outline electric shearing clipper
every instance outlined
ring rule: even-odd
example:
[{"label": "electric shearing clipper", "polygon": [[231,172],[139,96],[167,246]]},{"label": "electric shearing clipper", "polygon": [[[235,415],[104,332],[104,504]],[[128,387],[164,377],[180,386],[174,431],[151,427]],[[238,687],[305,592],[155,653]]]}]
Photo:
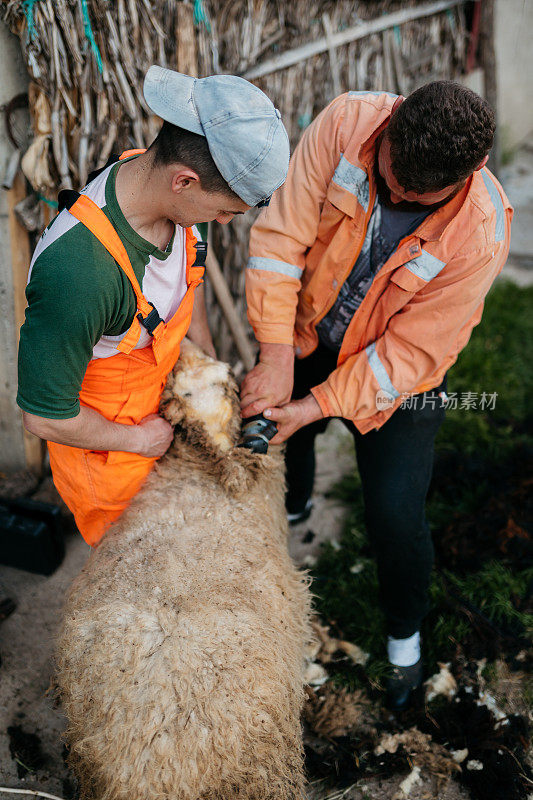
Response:
[{"label": "electric shearing clipper", "polygon": [[274,422],[265,418],[261,413],[243,420],[242,435],[243,442],[238,446],[249,449],[256,453],[267,454],[269,442],[277,432],[277,426]]}]

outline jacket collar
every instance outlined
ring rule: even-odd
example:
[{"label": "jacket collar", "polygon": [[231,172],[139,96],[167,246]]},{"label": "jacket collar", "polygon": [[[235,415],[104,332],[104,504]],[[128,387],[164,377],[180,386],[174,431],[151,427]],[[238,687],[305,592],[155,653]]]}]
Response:
[{"label": "jacket collar", "polygon": [[448,228],[457,217],[466,203],[470,193],[473,179],[470,175],[465,185],[458,194],[426,218],[417,232],[418,236],[425,241],[438,241],[443,238]]},{"label": "jacket collar", "polygon": [[358,153],[358,160],[367,167],[369,171],[373,169],[376,153],[376,142],[380,135],[387,127],[390,120],[391,114],[389,113],[386,118],[379,123],[372,131],[370,135],[361,146]]}]

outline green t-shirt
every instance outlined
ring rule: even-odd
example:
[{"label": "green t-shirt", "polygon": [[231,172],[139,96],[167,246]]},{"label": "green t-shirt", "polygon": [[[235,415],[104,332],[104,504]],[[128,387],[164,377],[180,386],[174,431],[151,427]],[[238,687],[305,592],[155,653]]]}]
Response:
[{"label": "green t-shirt", "polygon": [[[87,366],[93,355],[93,349],[102,336],[118,336],[130,327],[136,311],[136,299],[132,286],[123,271],[104,247],[88,229],[65,210],[54,219],[42,236],[34,255],[30,280],[26,290],[28,304],[24,324],[21,329],[19,351],[19,381],[17,403],[23,410],[42,417],[60,419],[74,418],[79,412],[79,392]],[[115,228],[127,250],[135,274],[142,288],[147,265],[155,263],[161,275],[163,263],[170,258],[183,263],[183,284],[185,280],[184,245],[184,229],[178,227],[164,252],[141,237],[128,223],[118,204],[115,191],[115,177],[120,164],[116,164],[106,170],[87,186],[84,192],[100,206]]]}]

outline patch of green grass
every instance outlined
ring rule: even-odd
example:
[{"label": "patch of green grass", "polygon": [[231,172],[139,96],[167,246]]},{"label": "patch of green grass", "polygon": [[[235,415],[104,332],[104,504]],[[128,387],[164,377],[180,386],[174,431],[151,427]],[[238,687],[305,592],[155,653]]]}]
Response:
[{"label": "patch of green grass", "polygon": [[[340,550],[336,550],[328,542],[324,547],[319,562],[312,571],[314,579],[312,590],[316,593],[315,606],[324,621],[336,625],[340,630],[345,638],[356,643],[372,656],[366,670],[369,679],[379,682],[386,665],[383,636],[384,620],[378,599],[378,587],[375,560],[361,555],[361,543],[362,537],[357,530],[353,529],[343,536]],[[347,673],[344,669],[341,683],[348,683],[353,689],[360,685],[362,677],[359,670],[355,669]],[[350,571],[354,565],[362,569],[355,574]]]},{"label": "patch of green grass", "polygon": [[[324,545],[321,556],[312,571],[314,579],[312,590],[316,593],[315,606],[322,619],[337,626],[346,638],[356,643],[371,655],[365,670],[366,679],[375,684],[381,684],[387,671],[384,618],[379,606],[377,573],[374,560],[365,555],[366,543],[360,531],[353,529],[345,532],[338,550],[329,544]],[[452,657],[457,643],[464,641],[472,628],[465,615],[449,600],[445,583],[459,596],[477,608],[496,625],[523,633],[533,631],[533,615],[516,608],[516,600],[524,601],[533,577],[533,568],[513,572],[497,561],[488,561],[478,572],[460,578],[450,573],[434,574],[430,589],[431,609],[423,628],[425,657],[428,671],[436,671],[438,661],[446,661]],[[347,670],[343,667],[337,677],[337,681],[354,689],[364,684],[365,679],[358,668]],[[354,565],[358,571],[351,572]]]},{"label": "patch of green grass", "polygon": [[528,595],[530,585],[533,580],[533,572],[531,568],[513,572],[495,559],[486,562],[479,571],[460,577],[448,571],[434,574],[430,591],[431,603],[431,610],[424,624],[425,654],[429,668],[433,670],[439,661],[445,661],[451,657],[456,643],[464,642],[471,629],[471,624],[457,606],[448,596],[446,584],[454,594],[475,608],[496,626],[504,631],[522,635],[530,633],[533,629],[533,615],[517,609],[517,603],[521,604]]},{"label": "patch of green grass", "polygon": [[[324,545],[321,556],[313,570],[313,590],[316,594],[315,607],[324,621],[335,624],[346,638],[356,643],[371,655],[365,671],[367,679],[374,683],[380,683],[387,670],[384,645],[385,637],[384,618],[379,606],[377,573],[374,560],[364,555],[366,544],[364,537],[355,529],[344,532],[339,550],[328,544]],[[533,631],[533,615],[516,609],[516,601],[527,597],[528,588],[533,580],[533,569],[527,569],[514,573],[497,561],[488,561],[479,572],[460,578],[448,572],[434,575],[430,590],[431,609],[423,629],[425,657],[428,669],[434,672],[438,662],[450,659],[457,643],[463,642],[471,629],[469,621],[449,599],[445,583],[459,596],[477,608],[494,624],[524,633]],[[339,680],[354,689],[364,682],[359,669],[347,670],[343,669]],[[355,565],[358,571],[351,572]]]},{"label": "patch of green grass", "polygon": [[481,672],[482,677],[485,682],[488,683],[497,680],[498,670],[495,662],[488,662],[485,666]]},{"label": "patch of green grass", "polygon": [[486,563],[481,570],[473,574],[461,578],[448,572],[446,577],[459,594],[467,599],[495,624],[509,625],[530,632],[533,628],[533,614],[519,610],[516,606],[516,602],[524,600],[527,596],[533,581],[533,568],[528,568],[518,571],[512,571],[500,562],[494,560]]},{"label": "patch of green grass", "polygon": [[479,402],[482,393],[490,394],[498,392],[494,410],[467,410],[459,408],[447,412],[446,419],[437,437],[436,450],[453,450],[468,454],[480,452],[491,458],[504,457],[517,442],[531,440],[527,433],[533,414],[530,400],[533,390],[533,371],[530,366],[533,361],[533,287],[522,288],[502,280],[493,287],[487,298],[482,321],[474,330],[469,344],[460,354],[458,360],[449,372],[448,391],[457,393],[459,400],[464,392],[477,392]]},{"label": "patch of green grass", "polygon": [[[493,287],[488,297],[482,323],[474,331],[469,344],[449,373],[448,392],[487,394],[498,393],[494,410],[450,410],[436,440],[436,454],[450,454],[469,461],[475,466],[450,487],[434,486],[428,505],[428,518],[436,531],[458,512],[474,515],[490,499],[491,483],[486,476],[498,473],[499,466],[525,444],[532,444],[530,399],[533,392],[533,316],[530,312],[533,302],[533,288],[520,288],[503,280]],[[364,532],[364,510],[359,475],[346,475],[330,493],[347,504],[346,526],[338,549],[326,544],[312,572],[316,607],[325,622],[334,622],[345,637],[355,642],[371,655],[365,671],[367,680],[379,684],[386,672],[384,619],[379,606],[376,568]],[[435,573],[430,592],[432,607],[424,626],[424,645],[428,669],[435,670],[437,662],[451,658],[457,642],[463,641],[470,631],[470,623],[450,599],[445,585],[477,608],[495,624],[515,630],[532,631],[533,616],[520,610],[533,578],[533,569],[513,570],[497,560],[484,561],[480,553],[480,570],[469,574]],[[359,668],[339,672],[337,680],[354,688],[365,681]],[[359,571],[351,571],[355,565],[364,567]]]},{"label": "patch of green grass", "polygon": [[[529,675],[524,682],[523,687],[523,696],[525,705],[530,709],[533,708],[533,678]],[[531,745],[533,746],[533,732],[532,737]]]}]

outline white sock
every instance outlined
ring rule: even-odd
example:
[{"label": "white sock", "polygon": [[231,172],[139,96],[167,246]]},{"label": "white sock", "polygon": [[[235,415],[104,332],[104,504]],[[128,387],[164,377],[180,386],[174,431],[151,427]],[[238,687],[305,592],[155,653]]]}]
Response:
[{"label": "white sock", "polygon": [[414,665],[420,658],[421,653],[420,646],[420,632],[418,631],[408,638],[398,639],[388,636],[387,649],[389,662],[396,666],[405,667]]}]

